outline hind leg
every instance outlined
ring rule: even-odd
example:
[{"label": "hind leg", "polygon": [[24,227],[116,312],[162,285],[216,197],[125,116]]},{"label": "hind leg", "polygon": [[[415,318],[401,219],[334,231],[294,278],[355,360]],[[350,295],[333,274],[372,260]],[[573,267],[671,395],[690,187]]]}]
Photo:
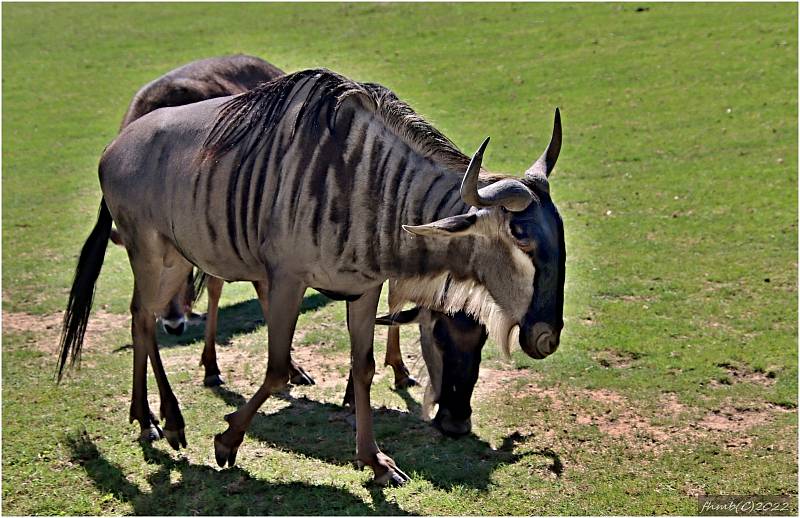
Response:
[{"label": "hind leg", "polygon": [[[399,326],[395,325],[389,327],[388,332],[387,345],[384,365],[392,367],[394,372],[395,388],[399,390],[418,385],[418,383],[410,374],[403,361],[399,343]],[[342,405],[354,408],[355,399],[352,370],[351,370],[348,377],[348,381],[343,399]]]},{"label": "hind leg", "polygon": [[389,326],[388,333],[385,361],[384,366],[391,366],[394,372],[395,388],[402,389],[418,385],[418,383],[411,375],[403,360],[400,348],[400,331],[399,326]]},{"label": "hind leg", "polygon": [[[394,372],[395,386],[398,389],[403,389],[414,386],[419,384],[410,374],[407,368],[404,364],[400,348],[400,331],[398,325],[389,326],[384,366],[392,366]],[[397,298],[396,293],[395,282],[390,280],[388,284],[388,303],[391,311],[402,309],[402,305]]]},{"label": "hind leg", "polygon": [[184,434],[184,422],[177,399],[171,389],[161,360],[156,341],[154,314],[168,302],[181,287],[192,265],[180,256],[173,246],[155,232],[145,232],[136,235],[137,239],[128,244],[128,253],[134,275],[134,292],[131,305],[133,339],[135,363],[134,372],[134,391],[132,399],[132,418],[139,421],[144,439],[146,422],[148,430],[153,419],[146,402],[146,366],[141,368],[142,356],[149,357],[157,383],[161,402],[160,407],[161,417],[165,419],[164,434],[172,447],[178,449],[180,445],[186,446]]},{"label": "hind leg", "polygon": [[[163,432],[158,425],[158,421],[151,411],[147,399],[147,353],[146,348],[136,346],[135,344],[143,343],[142,333],[146,333],[137,322],[135,317],[132,321],[132,337],[134,345],[133,357],[133,381],[132,398],[130,410],[130,422],[138,421],[140,426],[140,440],[150,442],[163,438]],[[132,315],[136,310],[132,300],[131,309]]]},{"label": "hind leg", "polygon": [[218,308],[224,281],[218,277],[209,276],[207,284],[208,304],[206,320],[205,339],[205,343],[201,358],[201,364],[205,369],[204,385],[209,387],[222,385],[224,382],[221,377],[219,368],[217,364],[215,344],[218,318]]},{"label": "hind leg", "polygon": [[[314,385],[315,381],[294,360],[290,358],[290,382],[295,385]],[[268,281],[258,281],[253,283],[264,316],[265,322],[268,321],[269,306],[268,297],[268,293],[269,285]]]}]

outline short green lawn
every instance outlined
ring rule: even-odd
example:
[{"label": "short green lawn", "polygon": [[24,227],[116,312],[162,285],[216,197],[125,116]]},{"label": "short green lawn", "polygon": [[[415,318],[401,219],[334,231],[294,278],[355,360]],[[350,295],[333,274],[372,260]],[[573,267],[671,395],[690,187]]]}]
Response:
[{"label": "short green lawn", "polygon": [[[3,4],[3,17],[3,279],[3,512],[11,514],[694,514],[699,494],[793,495],[797,494],[797,80],[797,5],[778,4],[133,4]],[[221,391],[204,390],[198,366],[202,328],[178,339],[160,336],[163,357],[186,418],[189,448],[177,455],[163,441],[145,449],[136,442],[137,426],[127,424],[132,356],[126,314],[133,281],[124,250],[109,247],[82,367],[58,387],[52,383],[58,328],[78,252],[93,224],[100,195],[95,169],[103,148],[113,139],[131,96],[142,84],[188,61],[237,51],[257,55],[288,71],[324,66],[359,80],[385,83],[469,153],[489,134],[493,139],[483,164],[499,172],[521,173],[546,146],[555,105],[562,109],[565,142],[551,186],[565,222],[568,253],[565,322],[560,351],[541,362],[516,351],[510,364],[488,346],[474,400],[474,434],[457,442],[440,436],[420,418],[421,389],[393,392],[391,370],[379,369],[373,389],[378,442],[414,480],[402,488],[380,489],[368,484],[370,473],[354,470],[354,434],[339,404],[346,380],[348,347],[342,303],[328,303],[313,292],[298,325],[297,357],[320,383],[268,401],[254,422],[233,469],[219,470],[213,459],[212,436],[225,428],[221,417],[253,394],[264,374],[266,335],[248,284],[227,285],[223,297],[220,360],[228,384]],[[403,349],[415,371],[423,369],[414,329],[403,331]],[[152,408],[159,408],[154,380],[150,380]],[[379,366],[385,331],[375,344]]]}]

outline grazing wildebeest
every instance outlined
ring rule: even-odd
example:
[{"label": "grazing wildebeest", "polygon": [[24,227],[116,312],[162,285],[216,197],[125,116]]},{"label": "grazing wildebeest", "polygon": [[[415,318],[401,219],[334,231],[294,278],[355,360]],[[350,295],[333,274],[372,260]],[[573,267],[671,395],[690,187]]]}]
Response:
[{"label": "grazing wildebeest", "polygon": [[[163,308],[194,266],[225,280],[268,281],[268,367],[263,384],[244,406],[225,417],[229,429],[214,437],[215,456],[219,466],[233,465],[248,426],[264,399],[284,388],[290,377],[290,346],[305,289],[309,285],[346,300],[355,402],[357,460],[373,469],[376,483],[403,483],[409,478],[375,443],[370,404],[370,386],[374,374],[373,341],[376,311],[382,284],[392,278],[400,299],[450,314],[462,311],[478,318],[508,351],[511,332],[518,325],[520,346],[531,357],[541,359],[557,350],[562,324],[565,253],[563,223],[550,196],[548,178],[560,151],[561,129],[558,110],[550,145],[522,178],[479,173],[488,138],[471,159],[384,86],[358,83],[324,69],[303,71],[284,76],[241,95],[156,111],[130,124],[106,149],[98,166],[102,192],[98,220],[82,250],[65,318],[62,350],[77,358],[113,218],[127,249],[135,280],[131,305],[135,371],[144,369],[149,355],[158,385],[167,438],[173,446],[185,443],[183,418],[162,366],[156,342],[153,314]],[[142,374],[132,394],[132,414],[144,427],[152,422]]]},{"label": "grazing wildebeest", "polygon": [[465,435],[471,431],[471,395],[478,378],[482,349],[488,336],[485,327],[463,311],[450,315],[418,307],[377,318],[376,323],[384,325],[401,325],[415,322],[419,324],[421,347],[428,372],[429,380],[425,393],[422,413],[425,418],[429,418],[433,405],[438,403],[438,410],[432,421],[434,426],[446,435],[454,437]]},{"label": "grazing wildebeest", "polygon": [[[185,105],[213,98],[243,93],[264,82],[270,81],[285,74],[281,69],[258,57],[245,55],[233,55],[203,59],[184,65],[169,72],[140,88],[134,96],[122,121],[121,130],[138,118],[159,108]],[[182,334],[196,298],[201,290],[201,286],[207,286],[208,300],[207,318],[205,332],[205,343],[200,362],[204,369],[204,385],[215,386],[223,383],[216,358],[216,338],[219,302],[224,281],[216,277],[204,275],[197,278],[190,274],[186,282],[161,313],[162,328],[169,334],[178,335]],[[385,365],[393,367],[396,388],[406,388],[416,384],[403,361],[399,344],[399,329],[393,325],[388,332]],[[297,363],[291,362],[292,384],[314,384],[313,380]],[[263,311],[267,311],[267,285],[259,281],[254,286]],[[122,246],[121,237],[112,229],[111,240]]]},{"label": "grazing wildebeest", "polygon": [[140,88],[134,96],[121,123],[120,131],[137,119],[150,112],[163,107],[179,106],[219,97],[245,92],[264,82],[283,75],[283,71],[266,61],[256,57],[241,54],[208,58],[192,62],[170,71]]}]

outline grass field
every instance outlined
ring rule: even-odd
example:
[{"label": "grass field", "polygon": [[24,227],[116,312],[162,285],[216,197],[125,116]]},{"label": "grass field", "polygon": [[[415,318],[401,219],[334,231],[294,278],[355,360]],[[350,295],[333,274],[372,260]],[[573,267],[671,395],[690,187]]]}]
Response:
[{"label": "grass field", "polygon": [[[2,350],[2,511],[6,514],[695,514],[698,494],[790,494],[797,510],[797,119],[797,6],[793,4],[137,4],[3,4],[2,9],[3,107],[2,186],[3,345]],[[222,299],[220,362],[228,384],[218,392],[202,388],[199,360],[202,328],[178,340],[159,335],[163,358],[186,418],[189,448],[178,455],[163,441],[146,448],[137,443],[138,426],[128,424],[131,359],[128,306],[133,281],[123,249],[108,249],[81,367],[57,387],[53,381],[58,330],[78,251],[93,225],[100,194],[95,168],[102,150],[113,138],[132,94],[146,82],[192,59],[236,52],[258,55],[289,71],[322,65],[359,80],[385,83],[469,153],[488,135],[493,138],[483,165],[498,172],[521,173],[547,144],[555,105],[562,109],[565,142],[551,186],[565,222],[568,254],[564,333],[558,353],[538,363],[517,350],[509,363],[488,346],[474,400],[473,435],[457,441],[441,437],[418,416],[423,391],[394,392],[390,369],[379,368],[373,387],[377,441],[413,479],[405,487],[382,489],[367,484],[371,473],[354,469],[354,435],[339,405],[346,381],[348,350],[343,303],[321,303],[311,290],[296,336],[297,357],[319,383],[268,401],[252,425],[233,469],[218,470],[213,458],[212,435],[225,429],[222,417],[253,394],[264,373],[266,334],[249,284],[227,285]],[[415,329],[402,334],[407,363],[422,370]],[[380,331],[375,348],[379,366],[386,332]],[[159,408],[151,378],[151,407]]]}]

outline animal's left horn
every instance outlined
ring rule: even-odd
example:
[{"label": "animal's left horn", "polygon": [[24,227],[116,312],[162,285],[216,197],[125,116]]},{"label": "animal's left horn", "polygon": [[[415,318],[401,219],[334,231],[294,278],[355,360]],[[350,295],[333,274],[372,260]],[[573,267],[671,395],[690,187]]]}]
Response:
[{"label": "animal's left horn", "polygon": [[547,148],[539,158],[525,173],[526,177],[543,176],[547,179],[554,168],[560,152],[562,140],[562,130],[561,125],[560,110],[556,108],[554,120],[554,125],[551,140]]},{"label": "animal's left horn", "polygon": [[478,189],[479,174],[484,151],[489,142],[488,136],[472,158],[462,182],[460,193],[463,200],[469,205],[480,208],[498,206],[502,206],[511,211],[520,211],[525,209],[530,203],[532,199],[532,193],[527,187],[517,180],[507,178]]}]

